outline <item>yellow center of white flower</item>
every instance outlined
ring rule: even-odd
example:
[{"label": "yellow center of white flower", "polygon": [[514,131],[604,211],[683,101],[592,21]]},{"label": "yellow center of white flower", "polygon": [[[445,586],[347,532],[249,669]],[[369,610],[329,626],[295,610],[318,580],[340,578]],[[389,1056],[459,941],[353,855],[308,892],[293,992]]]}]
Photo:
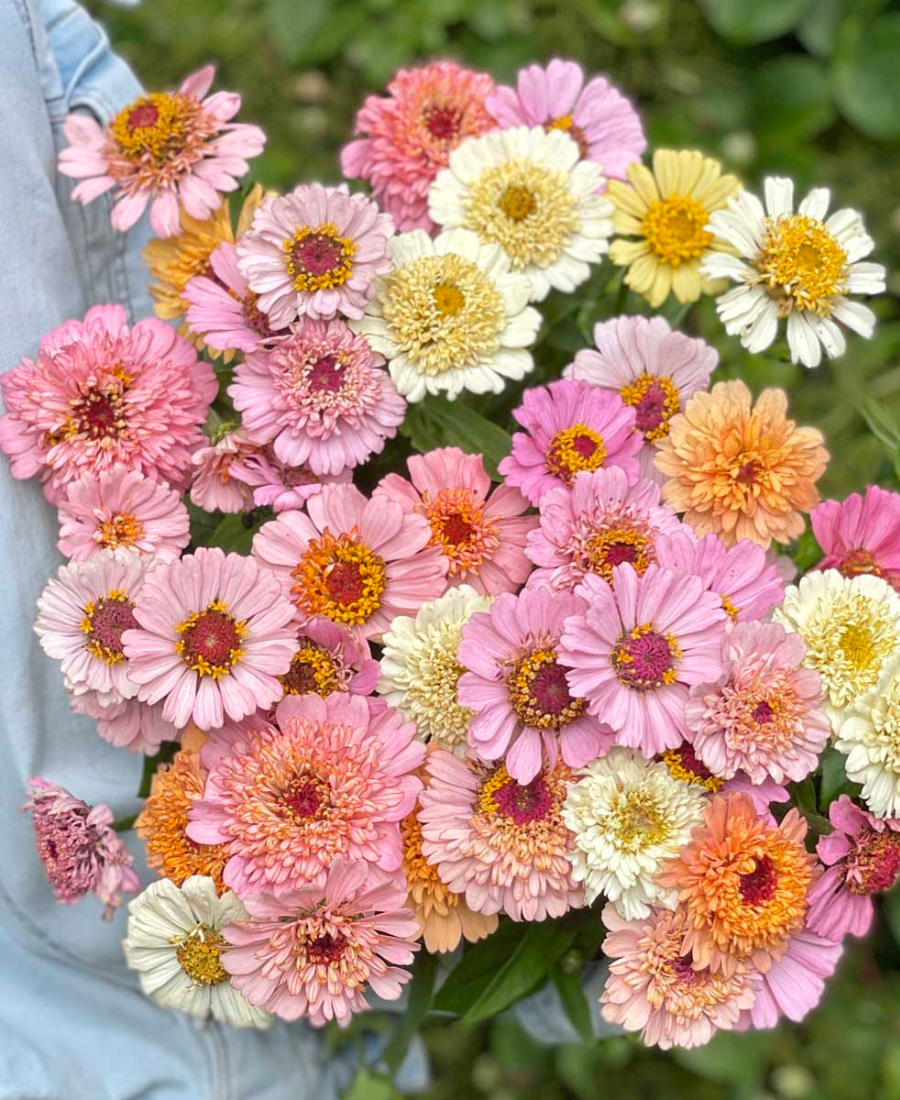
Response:
[{"label": "yellow center of white flower", "polygon": [[847,253],[821,220],[805,215],[794,214],[766,219],[761,251],[754,262],[770,295],[778,301],[780,311],[784,316],[794,310],[813,312],[821,316],[828,316],[832,311],[834,298],[843,292],[848,272]]},{"label": "yellow center of white flower", "polygon": [[655,792],[639,786],[622,792],[610,816],[610,831],[618,848],[628,851],[638,851],[645,847],[660,844],[668,838],[671,830],[668,816],[658,802]]},{"label": "yellow center of white flower", "polygon": [[709,219],[709,211],[702,203],[692,198],[673,195],[653,202],[642,219],[641,231],[653,252],[662,262],[676,267],[684,262],[700,258],[713,240],[712,234],[705,229]]},{"label": "yellow center of white flower", "polygon": [[226,942],[220,933],[201,922],[194,930],[184,937],[174,939],[176,958],[183,971],[197,985],[212,986],[228,979],[228,974],[222,965],[220,958],[222,950]]}]

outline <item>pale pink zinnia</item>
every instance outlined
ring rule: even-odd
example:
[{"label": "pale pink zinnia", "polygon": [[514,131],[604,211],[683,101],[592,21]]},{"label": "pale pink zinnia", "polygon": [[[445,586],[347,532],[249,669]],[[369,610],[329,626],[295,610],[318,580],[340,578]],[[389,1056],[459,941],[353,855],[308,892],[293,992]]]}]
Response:
[{"label": "pale pink zinnia", "polygon": [[163,701],[162,718],[182,728],[192,719],[202,731],[222,727],[226,715],[236,721],[274,703],[283,694],[279,676],[287,672],[294,649],[293,607],[282,595],[278,580],[253,559],[216,548],[198,548],[195,553],[156,567],[148,575],[132,610],[136,624],[122,636],[130,676],[140,687],[139,700],[152,704]]},{"label": "pale pink zinnia", "polygon": [[728,779],[743,770],[754,784],[770,779],[779,784],[802,780],[818,766],[818,758],[830,739],[831,723],[821,708],[823,700],[821,679],[816,671],[803,666],[807,648],[798,634],[788,632],[778,623],[745,622],[735,625],[721,640],[721,672],[716,680],[693,685],[685,709],[686,735],[698,757],[715,775]]},{"label": "pale pink zinnia", "polygon": [[643,478],[631,486],[625,471],[617,466],[576,474],[570,490],[562,485],[544,493],[539,504],[540,526],[528,535],[526,554],[538,567],[528,577],[528,587],[545,586],[555,591],[573,591],[587,573],[593,573],[610,581],[614,565],[630,563],[639,574],[657,560],[657,545],[661,537],[679,532],[684,527],[671,508],[660,503],[660,487],[656,482]]},{"label": "pale pink zinnia", "polygon": [[70,114],[63,129],[70,144],[59,153],[59,172],[82,181],[73,189],[72,198],[86,205],[113,189],[112,226],[123,233],[138,221],[150,201],[150,224],[157,237],[176,237],[180,231],[179,208],[200,221],[207,220],[221,204],[221,192],[232,192],[248,169],[247,159],[261,154],[266,138],[258,126],[230,122],[241,108],[241,96],[227,91],[207,96],[216,68],[209,64],[186,78],[176,92],[145,94],[117,113],[103,129],[91,113]]},{"label": "pale pink zinnia", "polygon": [[641,476],[661,483],[665,480],[654,464],[657,441],[667,435],[671,418],[683,410],[686,400],[698,390],[707,388],[710,376],[718,364],[717,352],[702,340],[692,338],[673,330],[665,319],[657,317],[624,316],[596,324],[593,335],[596,347],[579,351],[574,360],[563,372],[563,377],[581,380],[620,396],[626,404],[636,409],[636,429],[644,438],[640,452]]},{"label": "pale pink zinnia", "polygon": [[116,747],[125,748],[130,752],[156,755],[163,741],[178,741],[180,734],[178,727],[162,718],[162,702],[151,706],[134,698],[104,706],[99,703],[95,693],[88,692],[80,695],[70,695],[70,705],[72,710],[96,720],[98,736]]},{"label": "pale pink zinnia", "polygon": [[845,576],[851,577],[861,574],[871,574],[882,577],[900,592],[900,495],[871,484],[863,497],[856,493],[851,494],[842,502],[827,500],[817,505],[810,514],[813,531],[825,557],[816,565],[816,569],[836,569]]},{"label": "pale pink zinnia", "polygon": [[488,767],[473,759],[461,760],[446,750],[434,750],[427,757],[428,785],[420,797],[419,821],[422,828],[422,854],[436,868],[442,882],[454,893],[463,894],[470,910],[487,915],[503,912],[516,921],[539,921],[557,917],[584,904],[583,890],[573,879],[568,855],[574,839],[562,820],[562,808],[572,771],[560,760],[551,768],[541,768],[528,784],[521,784],[511,777],[503,765]]},{"label": "pale pink zinnia", "polygon": [[642,445],[641,435],[635,431],[635,412],[619,397],[579,381],[561,380],[547,386],[525,390],[521,404],[512,414],[526,432],[513,434],[512,453],[501,460],[499,470],[509,485],[518,487],[532,504],[537,505],[545,492],[560,485],[569,486],[580,471],[593,471],[602,467],[619,466],[624,470],[630,484],[638,480],[639,466],[637,455]]},{"label": "pale pink zinnia", "polygon": [[833,974],[843,949],[840,943],[832,943],[805,928],[790,937],[785,951],[762,976],[755,1001],[750,1009],[743,1012],[735,1030],[773,1028],[783,1015],[793,1022],[799,1022],[821,1001],[826,981]]},{"label": "pale pink zinnia", "polygon": [[268,890],[289,890],[325,883],[328,869],[336,858],[356,859],[394,873],[403,862],[399,822],[411,811],[423,783],[412,774],[425,758],[425,746],[415,738],[415,726],[388,707],[375,714],[365,697],[334,692],[325,699],[313,694],[285,697],[276,710],[276,727],[257,718],[217,731],[200,750],[208,775],[203,799],[192,803],[187,835],[198,844],[224,844],[229,858],[223,874],[223,882],[240,897]]},{"label": "pale pink zinnia", "polygon": [[406,907],[406,883],[396,877],[373,872],[364,865],[336,860],[322,886],[308,886],[281,893],[247,897],[244,904],[253,919],[227,924],[222,931],[228,945],[220,960],[232,977],[232,985],[251,1002],[289,1022],[304,1017],[317,1027],[333,1020],[345,1028],[354,1014],[369,1007],[364,995],[369,991],[383,1000],[396,1000],[412,974],[402,967],[411,965],[419,945],[413,942],[420,929],[412,911]]},{"label": "pale pink zinnia", "polygon": [[104,905],[104,919],[110,919],[122,900],[122,893],[133,893],[140,889],[140,882],[132,867],[132,859],[121,839],[111,827],[113,815],[109,807],[103,804],[91,807],[62,788],[40,778],[31,778],[28,785],[28,798],[22,809],[32,812],[37,851],[57,901],[70,905],[93,892]]},{"label": "pale pink zinnia", "polygon": [[279,578],[284,592],[293,599],[300,622],[321,617],[348,627],[357,638],[379,640],[397,615],[414,615],[425,602],[438,598],[446,589],[446,560],[437,547],[429,546],[432,532],[424,517],[405,513],[398,504],[381,495],[368,500],[354,485],[327,485],[307,502],[305,511],[286,511],[260,529],[253,541],[253,555]]},{"label": "pale pink zinnia", "polygon": [[430,231],[435,227],[428,215],[428,191],[438,171],[447,166],[451,152],[467,137],[480,135],[497,127],[484,102],[494,90],[494,82],[488,74],[467,70],[450,60],[432,62],[419,68],[399,70],[387,88],[388,97],[369,96],[355,118],[355,133],[363,135],[345,146],[341,154],[341,169],[344,177],[367,179],[380,206],[392,216],[400,233],[420,228]]},{"label": "pale pink zinnia", "polygon": [[129,329],[125,309],[117,305],[91,307],[82,321],[69,321],[43,338],[36,360],[25,359],[0,377],[0,387],[7,412],[0,420],[0,450],[9,457],[14,478],[42,477],[46,498],[58,504],[67,485],[88,471],[98,474],[120,463],[181,490],[186,486],[193,451],[205,441],[201,429],[219,387],[211,366],[198,359],[195,348],[156,317],[144,319]]},{"label": "pale pink zinnia", "polygon": [[720,672],[720,642],[727,616],[716,593],[705,592],[701,579],[651,565],[641,576],[629,563],[614,567],[611,584],[589,573],[575,592],[588,604],[582,613],[566,621],[559,649],[560,662],[568,668],[568,682],[573,694],[587,698],[587,710],[617,731],[617,743],[640,751],[648,758],[680,744],[686,732],[684,709],[690,686],[714,679]]},{"label": "pale pink zinnia", "polygon": [[232,478],[242,481],[253,489],[253,505],[272,507],[275,513],[303,508],[310,497],[317,494],[325,484],[346,484],[352,480],[352,471],[348,468],[333,476],[317,475],[307,466],[293,466],[282,463],[268,444],[241,457],[230,465],[229,472]]},{"label": "pale pink zinnia", "polygon": [[374,277],[387,273],[392,265],[389,243],[395,228],[389,215],[380,213],[374,201],[360,194],[350,195],[346,186],[326,187],[318,183],[303,184],[285,196],[270,196],[256,212],[250,229],[237,240],[238,269],[247,286],[257,295],[257,304],[273,330],[285,329],[301,316],[327,320],[338,314],[360,320],[374,292]]},{"label": "pale pink zinnia", "polygon": [[900,820],[878,818],[856,804],[845,793],[829,806],[829,819],[835,831],[818,839],[817,854],[827,868],[809,892],[810,907],[807,919],[808,929],[830,941],[839,942],[846,935],[863,936],[869,931],[874,915],[873,895],[891,890],[900,875]]},{"label": "pale pink zinnia", "polygon": [[141,473],[119,464],[99,473],[87,472],[67,485],[64,499],[59,504],[60,532],[58,546],[61,553],[76,561],[96,556],[104,549],[126,548],[164,561],[178,556],[190,540],[189,515],[177,491]]},{"label": "pale pink zinnia", "polygon": [[516,88],[501,86],[485,101],[488,111],[502,128],[542,125],[546,130],[563,130],[576,141],[583,157],[600,163],[605,177],[624,179],[628,165],[640,159],[647,145],[639,116],[630,102],[603,76],[595,76],[585,85],[582,67],[575,62],[555,58],[544,68],[534,63],[518,72]]},{"label": "pale pink zinnia", "polygon": [[270,350],[262,349],[250,354],[238,365],[228,391],[250,438],[258,444],[271,443],[276,458],[291,466],[309,466],[315,473],[332,475],[365,462],[370,456],[381,452],[387,439],[394,437],[405,416],[406,404],[383,367],[384,359],[338,318],[327,323],[303,318],[290,337]]},{"label": "pale pink zinnia", "polygon": [[509,775],[522,784],[529,784],[539,773],[545,756],[552,769],[559,754],[569,767],[581,767],[603,753],[613,741],[612,733],[600,720],[587,714],[585,699],[572,697],[566,678],[566,670],[557,660],[557,650],[566,618],[584,612],[585,604],[572,593],[553,593],[544,588],[525,589],[517,595],[507,592],[498,597],[488,612],[475,613],[463,627],[457,658],[467,671],[458,678],[458,703],[474,712],[468,735],[469,745],[482,759],[494,761],[503,758]]},{"label": "pale pink zinnia", "polygon": [[243,478],[237,478],[232,473],[232,465],[244,463],[258,448],[256,444],[249,441],[246,430],[242,428],[222,434],[215,442],[208,440],[208,445],[198,448],[192,456],[193,476],[190,492],[190,499],[197,507],[210,512],[218,510],[224,513],[240,513],[248,511],[253,507],[253,491]]},{"label": "pale pink zinnia", "polygon": [[481,455],[467,454],[455,447],[446,447],[408,458],[409,481],[396,474],[384,476],[373,495],[382,494],[397,502],[405,512],[424,516],[432,527],[431,545],[438,546],[448,562],[448,578],[451,584],[468,583],[479,593],[492,595],[515,590],[524,582],[531,568],[524,551],[526,538],[538,523],[536,517],[523,515],[529,504],[512,486],[502,485],[493,489]]}]

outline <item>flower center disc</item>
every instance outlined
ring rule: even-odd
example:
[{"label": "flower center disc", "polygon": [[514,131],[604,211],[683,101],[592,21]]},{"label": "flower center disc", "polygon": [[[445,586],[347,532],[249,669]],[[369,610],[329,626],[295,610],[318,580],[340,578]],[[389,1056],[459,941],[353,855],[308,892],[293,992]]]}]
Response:
[{"label": "flower center disc", "polygon": [[822,316],[829,316],[833,307],[832,299],[842,293],[848,272],[847,254],[842,246],[821,221],[806,215],[793,214],[774,219],[768,217],[761,251],[755,262],[769,293],[780,301],[784,314],[793,310],[810,311]]},{"label": "flower center disc", "polygon": [[299,228],[283,245],[286,269],[293,280],[294,289],[298,291],[314,291],[322,289],[332,289],[345,283],[352,273],[356,245],[352,240],[338,235],[337,227],[331,222],[313,228],[306,226]]},{"label": "flower center disc", "polygon": [[211,986],[227,979],[228,975],[220,961],[221,950],[227,944],[221,934],[205,925],[200,925],[196,931],[176,945],[176,958],[183,971],[197,984]]},{"label": "flower center disc", "polygon": [[853,894],[863,895],[885,892],[893,887],[900,872],[900,838],[889,833],[873,835],[848,856],[848,867],[854,872],[848,880],[848,887]]},{"label": "flower center disc", "polygon": [[306,943],[306,953],[309,960],[314,963],[336,963],[343,957],[348,941],[340,932],[332,934],[328,933]]},{"label": "flower center disc", "polygon": [[341,389],[346,364],[341,363],[335,355],[327,354],[318,359],[310,366],[307,379],[307,385],[311,391],[334,393]]},{"label": "flower center disc", "polygon": [[636,429],[642,432],[647,442],[652,442],[668,435],[670,419],[678,413],[680,408],[678,391],[668,376],[656,377],[645,373],[620,390],[620,395],[625,403],[635,409]]},{"label": "flower center disc", "polygon": [[112,665],[124,659],[122,647],[122,633],[126,630],[135,628],[139,625],[133,614],[134,603],[123,593],[114,589],[85,608],[85,616],[81,624],[81,629],[87,636],[87,647],[94,656]]},{"label": "flower center disc", "polygon": [[311,540],[307,551],[292,573],[296,583],[292,589],[299,606],[311,615],[323,615],[335,621],[360,626],[378,611],[387,582],[385,562],[351,535],[343,534],[336,539],[327,532],[318,539]]},{"label": "flower center disc", "polygon": [[435,307],[442,318],[457,316],[465,306],[465,294],[455,285],[439,283],[432,290]]},{"label": "flower center disc", "polygon": [[611,652],[611,661],[621,682],[634,690],[645,691],[674,683],[677,676],[673,660],[681,655],[676,640],[653,629],[652,624],[642,624],[620,638]]},{"label": "flower center disc", "polygon": [[778,878],[774,863],[769,856],[763,856],[756,861],[756,867],[750,872],[739,876],[739,887],[742,899],[745,904],[753,906],[763,905],[772,899],[775,895],[778,882]]},{"label": "flower center disc", "polygon": [[281,802],[287,811],[288,817],[296,824],[305,824],[317,818],[328,804],[328,784],[316,776],[302,773],[293,778],[281,794]]},{"label": "flower center disc", "polygon": [[301,695],[316,693],[326,698],[337,687],[334,660],[326,650],[310,640],[303,638],[304,643],[294,656],[289,671],[279,678],[286,694]]},{"label": "flower center disc", "polygon": [[672,196],[653,202],[645,215],[642,224],[642,232],[652,250],[663,262],[676,267],[684,262],[700,258],[712,241],[712,234],[705,229],[709,216],[705,207],[698,201],[687,197]]},{"label": "flower center disc", "polygon": [[510,702],[517,714],[526,725],[542,729],[559,729],[583,713],[586,705],[585,700],[571,697],[564,668],[557,664],[557,655],[554,649],[539,649],[533,651],[520,661],[509,677],[507,683]]},{"label": "flower center disc", "polygon": [[607,452],[601,435],[584,424],[578,424],[557,433],[551,439],[546,453],[545,464],[548,470],[567,484],[571,484],[576,474],[583,471],[593,471],[602,466]]},{"label": "flower center disc", "polygon": [[111,517],[100,524],[97,531],[97,539],[104,548],[116,548],[120,546],[131,546],[140,538],[144,530],[144,525],[132,514],[120,514]]},{"label": "flower center disc", "polygon": [[483,785],[479,799],[480,810],[489,815],[500,814],[512,821],[515,825],[520,826],[544,819],[553,810],[553,800],[543,772],[525,786],[510,777],[501,764]]},{"label": "flower center disc", "polygon": [[511,220],[515,222],[521,222],[534,213],[537,207],[535,195],[529,188],[513,184],[509,184],[501,193],[497,202],[498,208]]},{"label": "flower center disc", "polygon": [[424,121],[425,127],[430,135],[439,141],[448,142],[454,139],[459,133],[461,126],[461,114],[457,108],[435,104],[426,108],[424,112]]}]

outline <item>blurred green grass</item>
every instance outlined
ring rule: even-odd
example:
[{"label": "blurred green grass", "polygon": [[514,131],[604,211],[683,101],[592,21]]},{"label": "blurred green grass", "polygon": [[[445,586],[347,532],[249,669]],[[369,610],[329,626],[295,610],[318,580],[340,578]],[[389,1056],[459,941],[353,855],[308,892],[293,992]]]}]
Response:
[{"label": "blurred green grass", "polygon": [[[209,59],[219,64],[219,84],[244,95],[243,120],[259,122],[270,136],[267,150],[253,165],[253,176],[283,190],[303,179],[338,180],[338,150],[350,137],[355,110],[366,93],[380,90],[398,66],[441,54],[490,71],[499,82],[510,82],[520,65],[554,56],[574,57],[590,72],[605,72],[637,103],[652,146],[694,147],[717,157],[752,186],[768,173],[791,174],[801,191],[813,185],[830,186],[837,204],[861,209],[877,246],[875,257],[889,268],[889,293],[874,304],[881,321],[873,342],[851,337],[846,357],[810,373],[772,356],[750,357],[722,333],[709,300],[680,317],[681,327],[712,342],[721,353],[721,376],[744,376],[755,390],[773,384],[787,387],[796,419],[823,429],[833,458],[821,485],[825,495],[842,496],[873,481],[897,489],[900,407],[900,3],[889,0],[147,0],[132,9],[88,1],[146,85],[163,89]],[[662,1055],[626,1038],[551,1050],[537,1046],[508,1019],[469,1029],[440,1023],[426,1027],[436,1075],[427,1100],[500,1100],[689,1097],[699,1100],[846,1100],[900,1097],[900,907],[891,897],[872,937],[850,949],[820,1008],[805,1024],[747,1036],[724,1035],[705,1050]],[[545,352],[541,372],[552,373],[586,340],[595,317],[585,310],[561,323]],[[381,1100],[390,1087],[371,1078],[358,1081],[352,1100]],[[879,431],[872,435],[862,411],[865,404]],[[509,408],[501,402],[490,412],[501,420]],[[599,300],[596,317],[609,313],[609,300]],[[602,289],[609,272],[601,269],[595,284]]]}]

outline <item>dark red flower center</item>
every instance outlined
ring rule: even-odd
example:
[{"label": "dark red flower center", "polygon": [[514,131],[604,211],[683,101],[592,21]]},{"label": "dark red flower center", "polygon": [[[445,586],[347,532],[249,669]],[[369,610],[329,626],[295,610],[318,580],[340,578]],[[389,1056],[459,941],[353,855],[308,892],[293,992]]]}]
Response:
[{"label": "dark red flower center", "polygon": [[291,257],[295,269],[316,277],[324,276],[340,265],[344,258],[344,247],[341,241],[332,235],[320,232],[312,232],[303,237],[291,246]]},{"label": "dark red flower center", "polygon": [[612,567],[624,563],[632,563],[638,558],[638,548],[634,543],[624,542],[610,542],[604,548],[603,553],[604,563]]},{"label": "dark red flower center", "polygon": [[683,742],[679,749],[680,761],[683,768],[699,779],[705,781],[711,778],[713,774],[696,755],[693,745],[688,742]]},{"label": "dark red flower center", "polygon": [[543,818],[551,811],[553,803],[543,775],[539,775],[527,785],[522,785],[511,778],[492,793],[498,812],[508,817],[517,825],[524,825]]},{"label": "dark red flower center", "polygon": [[745,904],[755,906],[762,905],[772,899],[775,894],[777,883],[777,875],[775,867],[771,859],[767,856],[763,856],[756,863],[754,870],[746,874],[739,876],[741,896]]},{"label": "dark red flower center", "polygon": [[849,854],[847,864],[855,873],[848,881],[848,887],[852,893],[863,895],[885,892],[894,885],[900,872],[900,838],[896,834],[888,833],[879,834],[872,831],[868,837],[856,837],[857,849]]},{"label": "dark red flower center", "polygon": [[766,724],[772,721],[774,712],[769,702],[765,700],[761,700],[754,708],[751,715],[754,721],[760,724]]},{"label": "dark red flower center", "polygon": [[345,367],[333,354],[326,354],[315,361],[310,368],[307,378],[307,387],[314,392],[323,392],[333,393],[341,389]]},{"label": "dark red flower center", "polygon": [[692,967],[693,959],[691,951],[672,960],[671,966],[680,984],[694,985],[701,980],[701,975]]},{"label": "dark red flower center", "polygon": [[597,448],[597,442],[589,436],[579,434],[574,437],[571,442],[572,449],[582,458],[587,459],[592,457]]},{"label": "dark red flower center", "polygon": [[673,659],[675,655],[669,638],[647,626],[636,629],[621,638],[612,651],[612,661],[621,682],[639,691],[648,690],[672,681],[674,674]]},{"label": "dark red flower center", "polygon": [[196,664],[200,658],[211,666],[225,666],[229,664],[232,652],[241,647],[241,637],[236,627],[235,620],[224,612],[209,609],[198,615],[194,623],[185,630],[182,639],[184,646],[184,654],[191,664]]},{"label": "dark red flower center", "polygon": [[643,395],[634,407],[636,416],[636,429],[643,433],[651,432],[660,427],[665,418],[667,395],[661,384],[657,381],[653,381],[648,386]]},{"label": "dark red flower center", "polygon": [[288,787],[282,794],[281,799],[283,803],[289,810],[292,818],[297,822],[302,822],[312,820],[319,814],[324,800],[321,781],[313,777],[303,775],[293,779]]},{"label": "dark red flower center", "polygon": [[331,963],[339,961],[342,957],[348,943],[347,939],[340,933],[331,934],[327,933],[306,944],[306,953],[309,960],[316,963]]},{"label": "dark red flower center", "polygon": [[90,627],[89,640],[100,645],[110,655],[123,656],[121,639],[123,631],[139,627],[133,613],[134,604],[130,600],[101,598],[96,601],[94,609],[90,616]]},{"label": "dark red flower center", "polygon": [[452,544],[457,545],[469,539],[474,529],[472,524],[468,522],[458,513],[453,513],[443,518],[442,523],[444,537]]},{"label": "dark red flower center", "polygon": [[320,478],[315,475],[312,471],[302,466],[297,467],[290,467],[284,468],[281,474],[281,479],[284,485],[289,487],[306,486],[320,483]]},{"label": "dark red flower center", "polygon": [[317,686],[314,667],[307,661],[295,658],[292,663],[287,673],[280,677],[280,681],[284,687],[286,694],[294,694],[301,695],[317,693]]},{"label": "dark red flower center", "polygon": [[748,463],[741,466],[735,476],[735,480],[739,483],[745,485],[751,485],[756,481],[757,473],[757,466],[753,463]]},{"label": "dark red flower center", "polygon": [[459,132],[461,124],[461,114],[457,108],[441,105],[433,105],[425,110],[425,125],[430,135],[440,141],[449,141],[455,138]]},{"label": "dark red flower center", "polygon": [[129,113],[127,120],[128,127],[133,131],[139,129],[151,127],[157,123],[159,116],[159,109],[152,103],[146,102],[140,104]]},{"label": "dark red flower center", "polygon": [[121,395],[113,389],[109,392],[91,389],[82,398],[72,402],[73,416],[77,432],[87,435],[95,439],[117,435],[121,429],[122,409]]},{"label": "dark red flower center", "polygon": [[569,690],[564,668],[554,662],[541,665],[531,683],[531,695],[545,715],[557,716],[574,702]]},{"label": "dark red flower center", "polygon": [[325,584],[332,602],[345,605],[354,604],[362,598],[365,590],[365,581],[361,574],[359,562],[337,562],[332,567],[325,580]]},{"label": "dark red flower center", "polygon": [[263,338],[267,338],[273,335],[269,325],[267,315],[260,310],[257,304],[257,295],[249,290],[242,304],[242,317],[246,326]]}]

